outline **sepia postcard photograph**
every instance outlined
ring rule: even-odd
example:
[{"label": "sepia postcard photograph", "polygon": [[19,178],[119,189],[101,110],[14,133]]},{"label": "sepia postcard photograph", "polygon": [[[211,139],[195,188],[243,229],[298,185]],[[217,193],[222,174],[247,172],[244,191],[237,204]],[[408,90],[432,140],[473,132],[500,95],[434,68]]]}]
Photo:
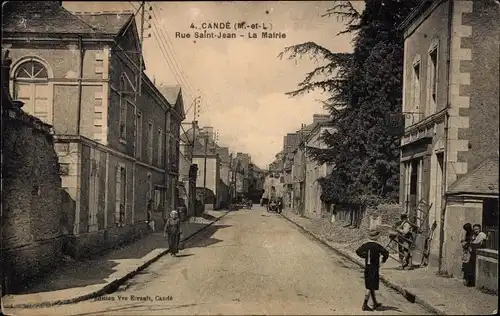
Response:
[{"label": "sepia postcard photograph", "polygon": [[491,315],[498,314],[500,41],[500,0],[214,1],[30,1],[2,1],[0,280],[1,314],[10,316],[275,315]]}]

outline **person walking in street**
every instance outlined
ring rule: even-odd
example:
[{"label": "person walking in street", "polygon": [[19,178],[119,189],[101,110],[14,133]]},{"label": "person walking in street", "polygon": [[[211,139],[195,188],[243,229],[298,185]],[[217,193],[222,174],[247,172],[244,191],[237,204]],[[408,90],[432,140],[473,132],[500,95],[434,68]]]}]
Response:
[{"label": "person walking in street", "polygon": [[178,211],[174,210],[170,213],[170,217],[167,219],[164,230],[164,237],[168,238],[169,247],[169,251],[172,256],[176,256],[178,252],[181,235],[180,220],[178,216]]},{"label": "person walking in street", "polygon": [[469,287],[474,285],[475,272],[475,268],[473,265],[472,254],[473,229],[471,223],[466,223],[463,227],[465,234],[461,241],[462,249],[462,269],[463,273],[464,285]]},{"label": "person walking in street", "polygon": [[368,302],[371,297],[374,304],[373,308],[374,310],[383,306],[376,299],[375,291],[379,290],[380,277],[379,273],[380,265],[380,258],[382,255],[382,263],[386,262],[389,256],[388,250],[377,241],[380,234],[376,229],[369,232],[369,240],[363,244],[356,250],[356,254],[360,257],[365,259],[364,277],[366,292],[362,308],[363,311],[371,311],[372,309],[368,306]]}]

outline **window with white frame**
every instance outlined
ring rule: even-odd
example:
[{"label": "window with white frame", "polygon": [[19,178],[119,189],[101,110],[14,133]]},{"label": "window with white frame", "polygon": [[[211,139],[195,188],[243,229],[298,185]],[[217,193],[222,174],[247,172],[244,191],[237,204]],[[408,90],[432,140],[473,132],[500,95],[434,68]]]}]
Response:
[{"label": "window with white frame", "polygon": [[163,133],[162,129],[158,128],[157,134],[158,154],[157,152],[158,158],[158,165],[159,167],[163,167]]},{"label": "window with white frame", "polygon": [[433,114],[436,110],[437,98],[437,90],[438,68],[438,47],[436,46],[430,50],[428,58],[428,77],[429,75],[427,91],[428,90],[427,96],[428,94],[428,106],[429,114]]},{"label": "window with white frame", "polygon": [[120,100],[119,104],[120,106],[119,127],[119,131],[120,131],[119,135],[121,140],[126,140],[126,121],[127,107],[127,103],[125,99],[127,88],[127,81],[124,75],[120,79],[120,88],[119,92]]},{"label": "window with white frame", "polygon": [[143,130],[143,123],[142,112],[138,111],[137,110],[136,119],[136,156],[140,161],[142,154],[142,150]]},{"label": "window with white frame", "polygon": [[149,164],[153,165],[153,142],[154,136],[153,123],[154,122],[150,121],[148,123],[148,160]]},{"label": "window with white frame", "polygon": [[40,62],[34,59],[29,59],[18,66],[14,74],[14,99],[24,102],[23,110],[32,115],[38,118],[44,122],[50,124],[52,123],[51,112],[51,108],[49,108],[49,97],[48,72],[45,66]]}]

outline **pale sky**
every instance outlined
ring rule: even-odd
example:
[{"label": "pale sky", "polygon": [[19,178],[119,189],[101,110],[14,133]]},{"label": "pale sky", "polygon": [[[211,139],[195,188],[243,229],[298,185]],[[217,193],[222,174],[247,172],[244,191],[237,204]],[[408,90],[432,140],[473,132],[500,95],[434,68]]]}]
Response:
[{"label": "pale sky", "polygon": [[[148,22],[153,26],[144,32],[152,37],[145,39],[144,54],[147,75],[156,82],[169,85],[179,84],[183,87],[186,111],[190,107],[195,97],[201,94],[201,110],[199,120],[201,126],[211,126],[218,131],[220,145],[229,147],[231,152],[245,152],[250,154],[254,163],[263,168],[274,160],[274,155],[282,149],[284,134],[298,130],[301,123],[310,124],[314,113],[326,113],[317,99],[326,99],[320,92],[297,98],[286,97],[285,92],[294,90],[307,73],[316,67],[314,62],[306,58],[296,61],[277,58],[278,54],[287,46],[313,41],[335,52],[352,52],[351,37],[334,37],[344,26],[334,17],[320,17],[332,6],[332,2],[320,1],[288,2],[257,2],[151,2],[146,8],[153,7],[153,14],[145,14],[153,16]],[[175,38],[175,32],[195,34],[190,23],[201,26],[201,22],[229,22],[233,25],[244,20],[248,23],[272,23],[272,31],[286,33],[286,39],[246,39],[248,31],[237,31],[238,35],[244,33],[245,38],[227,39],[187,39]],[[64,2],[64,7],[71,11],[111,11],[132,10],[139,7],[139,2]],[[193,121],[193,109],[187,113],[187,121]],[[159,42],[170,59],[164,58]],[[358,2],[358,6],[363,6],[363,2]]]}]

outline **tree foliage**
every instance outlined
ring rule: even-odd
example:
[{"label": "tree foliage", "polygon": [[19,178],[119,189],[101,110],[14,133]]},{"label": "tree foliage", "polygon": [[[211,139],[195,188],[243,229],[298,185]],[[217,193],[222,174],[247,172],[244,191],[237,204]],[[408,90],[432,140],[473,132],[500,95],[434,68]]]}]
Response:
[{"label": "tree foliage", "polygon": [[365,10],[360,14],[349,1],[334,1],[334,7],[328,10],[325,16],[334,16],[345,23],[346,28],[338,34],[350,33],[354,35],[354,50],[352,54],[333,52],[313,42],[308,42],[285,48],[280,57],[288,55],[289,60],[306,55],[315,60],[323,59],[327,64],[318,67],[306,75],[304,80],[298,85],[298,89],[287,94],[293,97],[319,88],[328,93],[329,98],[322,103],[332,116],[332,124],[337,132],[322,135],[323,140],[330,149],[308,149],[308,154],[319,163],[326,163],[334,166],[333,171],[326,177],[319,179],[322,190],[322,200],[332,203],[363,206],[380,203],[385,200],[394,200],[398,197],[399,177],[399,135],[394,133],[387,119],[401,114],[403,61],[403,39],[398,27],[418,3],[418,0],[365,0]]}]

